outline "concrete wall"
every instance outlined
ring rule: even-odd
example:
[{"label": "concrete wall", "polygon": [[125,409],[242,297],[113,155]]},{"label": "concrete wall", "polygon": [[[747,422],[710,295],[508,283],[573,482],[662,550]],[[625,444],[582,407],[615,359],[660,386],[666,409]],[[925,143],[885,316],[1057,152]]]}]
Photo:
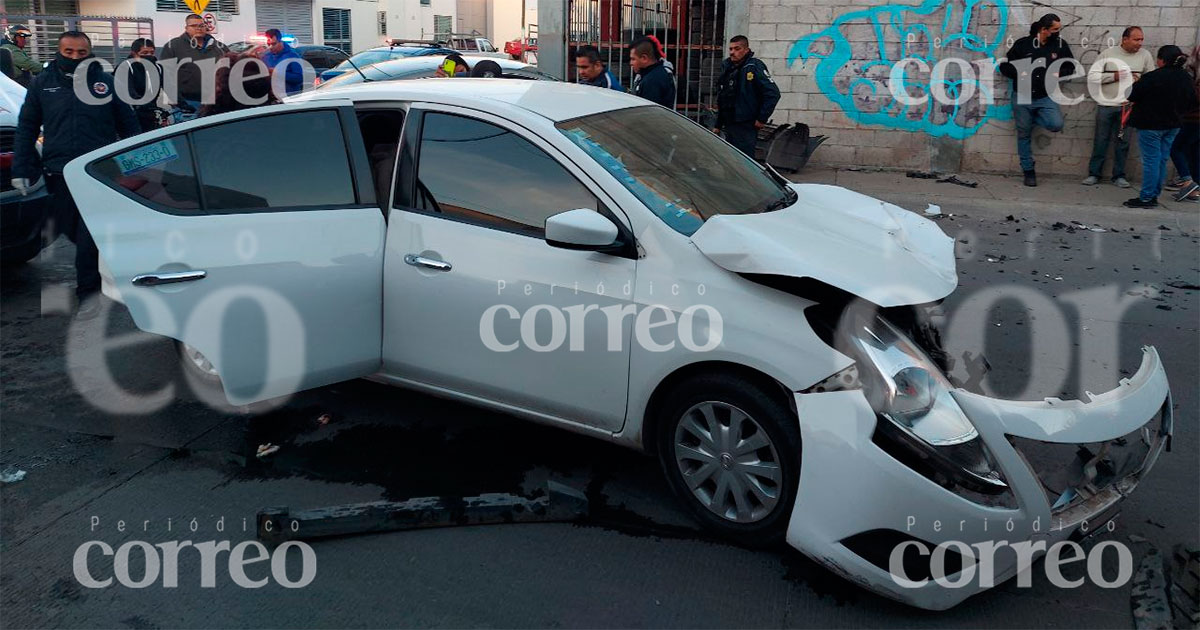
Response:
[{"label": "concrete wall", "polygon": [[[523,0],[490,0],[488,10],[488,29],[484,31],[494,44],[501,50],[505,42],[521,38],[524,34],[524,17],[522,13]],[[536,0],[525,0],[525,4],[536,4]]]},{"label": "concrete wall", "polygon": [[486,33],[488,28],[488,0],[457,0],[457,18],[454,31],[469,33],[475,31]]},{"label": "concrete wall", "polygon": [[435,32],[434,15],[450,15],[453,28],[457,31],[462,4],[456,0],[431,0],[430,5],[421,5],[419,0],[382,0],[386,4],[389,16],[388,32],[390,37],[417,39],[433,39]]},{"label": "concrete wall", "polygon": [[[756,54],[766,62],[784,94],[774,117],[775,122],[804,122],[831,139],[814,154],[814,163],[948,171],[1018,172],[1008,81],[995,72],[993,103],[977,96],[959,108],[941,106],[900,109],[888,90],[889,72],[894,62],[905,56],[927,56],[932,63],[949,56],[968,62],[1003,57],[1013,39],[1026,35],[1031,21],[1050,11],[1062,17],[1064,36],[1078,59],[1090,64],[1103,49],[1117,42],[1126,25],[1143,26],[1146,46],[1153,52],[1168,42],[1189,50],[1200,38],[1200,0],[1066,0],[1038,6],[1001,0],[899,0],[890,4],[881,0],[747,0],[748,34]],[[1059,135],[1036,130],[1033,143],[1038,172],[1085,175],[1090,154],[1095,106],[1081,80],[1063,85],[1067,96],[1086,95],[1081,104],[1065,106],[1066,128]],[[931,77],[913,70],[906,74],[914,97],[928,92]],[[1130,156],[1129,172],[1139,172],[1136,147]]]}]

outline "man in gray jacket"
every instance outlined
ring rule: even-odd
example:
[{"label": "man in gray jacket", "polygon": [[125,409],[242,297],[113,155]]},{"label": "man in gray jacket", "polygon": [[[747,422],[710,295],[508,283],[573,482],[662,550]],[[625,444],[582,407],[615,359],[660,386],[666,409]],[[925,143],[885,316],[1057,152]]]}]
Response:
[{"label": "man in gray jacket", "polygon": [[[175,93],[168,92],[168,97],[174,102],[196,110],[200,108],[203,92],[203,82],[205,77],[212,77],[213,85],[210,89],[210,94],[215,94],[215,68],[202,70],[200,63],[215,66],[215,62],[230,52],[227,47],[207,33],[204,19],[196,14],[189,14],[185,19],[185,33],[168,41],[163,47],[158,61],[164,68],[164,74],[171,74],[171,64],[177,64],[177,84]],[[165,88],[171,85],[167,78]]]}]

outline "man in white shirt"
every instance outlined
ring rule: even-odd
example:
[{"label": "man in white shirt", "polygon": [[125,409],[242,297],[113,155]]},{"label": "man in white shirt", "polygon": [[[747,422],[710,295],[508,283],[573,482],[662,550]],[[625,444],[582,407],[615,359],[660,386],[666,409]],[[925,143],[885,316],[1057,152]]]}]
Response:
[{"label": "man in white shirt", "polygon": [[1119,187],[1127,189],[1130,185],[1124,175],[1126,160],[1130,143],[1129,132],[1119,134],[1121,122],[1122,104],[1126,102],[1132,82],[1137,80],[1146,72],[1154,70],[1156,66],[1152,54],[1142,48],[1144,36],[1141,27],[1130,26],[1123,31],[1121,43],[1104,50],[1088,71],[1088,80],[1091,94],[1098,95],[1093,148],[1087,177],[1082,181],[1082,185],[1094,185],[1099,182],[1112,137],[1117,135],[1112,172],[1112,182]]}]

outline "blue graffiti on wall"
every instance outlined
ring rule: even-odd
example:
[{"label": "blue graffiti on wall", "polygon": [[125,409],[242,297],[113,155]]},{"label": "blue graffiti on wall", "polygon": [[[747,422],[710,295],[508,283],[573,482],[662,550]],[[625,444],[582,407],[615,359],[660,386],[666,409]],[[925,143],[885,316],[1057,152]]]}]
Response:
[{"label": "blue graffiti on wall", "polygon": [[[972,135],[990,119],[1011,119],[1011,108],[996,106],[988,82],[981,82],[973,75],[979,72],[978,65],[971,74],[947,74],[940,82],[951,99],[972,84],[975,96],[963,103],[937,104],[931,96],[925,105],[909,106],[892,97],[886,82],[894,63],[909,57],[922,59],[932,67],[938,60],[938,53],[947,51],[991,59],[993,69],[998,48],[1005,42],[1008,7],[1005,0],[926,0],[920,5],[883,5],[840,15],[829,27],[795,41],[788,54],[787,63],[790,67],[797,59],[817,59],[815,78],[818,88],[855,122],[960,139]],[[907,64],[902,75],[902,88],[912,96],[931,95],[931,78],[928,72],[918,77],[916,64]],[[870,24],[876,40],[869,53],[856,55],[845,28],[856,24]],[[989,8],[995,11],[995,34],[990,37],[980,34]],[[945,11],[941,21],[941,36],[935,36],[929,25],[937,28],[937,11]],[[814,51],[826,38],[833,42],[828,51]]]}]

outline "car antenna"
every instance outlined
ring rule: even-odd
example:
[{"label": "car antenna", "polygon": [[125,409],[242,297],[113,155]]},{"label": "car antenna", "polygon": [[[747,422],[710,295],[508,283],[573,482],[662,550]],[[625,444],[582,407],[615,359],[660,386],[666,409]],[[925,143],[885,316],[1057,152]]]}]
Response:
[{"label": "car antenna", "polygon": [[368,78],[356,64],[352,60],[350,56],[339,48],[334,48],[345,57],[347,62],[352,66],[363,79],[364,82],[369,82],[373,79]]}]

